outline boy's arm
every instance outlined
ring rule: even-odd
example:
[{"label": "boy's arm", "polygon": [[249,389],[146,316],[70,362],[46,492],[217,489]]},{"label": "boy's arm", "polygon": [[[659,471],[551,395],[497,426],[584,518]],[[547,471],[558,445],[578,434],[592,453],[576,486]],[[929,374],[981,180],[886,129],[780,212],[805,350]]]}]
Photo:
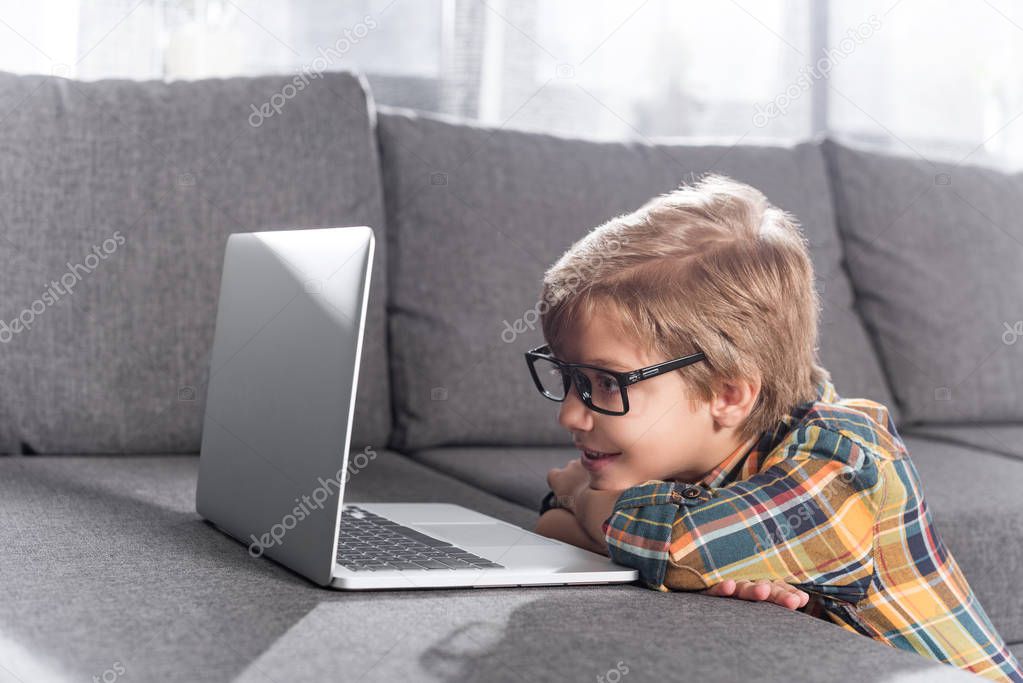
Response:
[{"label": "boy's arm", "polygon": [[578,493],[574,501],[573,510],[580,526],[592,540],[603,547],[602,554],[610,554],[606,543],[605,528],[605,522],[614,512],[615,504],[624,492],[620,490],[599,490],[587,488]]},{"label": "boy's arm", "polygon": [[602,541],[598,544],[583,529],[573,513],[569,510],[562,508],[555,508],[547,511],[540,516],[535,527],[534,531],[541,535],[563,541],[590,551],[607,555],[606,545]]},{"label": "boy's arm", "polygon": [[600,523],[611,559],[639,570],[642,581],[657,590],[701,590],[730,579],[778,579],[845,601],[856,602],[864,597],[873,575],[872,555],[874,524],[883,487],[874,460],[851,438],[814,424],[798,428],[770,458],[778,462],[747,479],[714,489],[683,483],[652,481],[625,490],[608,509],[609,492],[583,491],[574,506],[584,528],[591,535]]}]

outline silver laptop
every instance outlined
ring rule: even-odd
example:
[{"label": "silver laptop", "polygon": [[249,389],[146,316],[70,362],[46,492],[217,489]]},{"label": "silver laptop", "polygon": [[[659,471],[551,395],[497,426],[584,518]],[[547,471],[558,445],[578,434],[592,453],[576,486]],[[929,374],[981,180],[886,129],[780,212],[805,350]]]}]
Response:
[{"label": "silver laptop", "polygon": [[634,581],[638,573],[615,564],[606,557],[542,536],[458,505],[438,503],[344,503],[345,483],[362,468],[372,468],[376,452],[370,448],[351,454],[349,450],[375,243],[371,227],[354,227],[231,234],[227,242],[207,392],[196,498],[197,513],[248,547],[251,556],[271,558],[320,585],[343,589],[375,589],[616,583]]}]

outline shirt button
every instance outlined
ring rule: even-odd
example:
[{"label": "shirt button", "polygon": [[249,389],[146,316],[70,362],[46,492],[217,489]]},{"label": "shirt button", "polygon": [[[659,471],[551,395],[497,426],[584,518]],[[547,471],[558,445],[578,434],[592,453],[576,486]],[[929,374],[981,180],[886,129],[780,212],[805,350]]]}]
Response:
[{"label": "shirt button", "polygon": [[694,487],[687,487],[681,490],[681,494],[683,497],[692,499],[700,497],[701,493],[699,489]]}]

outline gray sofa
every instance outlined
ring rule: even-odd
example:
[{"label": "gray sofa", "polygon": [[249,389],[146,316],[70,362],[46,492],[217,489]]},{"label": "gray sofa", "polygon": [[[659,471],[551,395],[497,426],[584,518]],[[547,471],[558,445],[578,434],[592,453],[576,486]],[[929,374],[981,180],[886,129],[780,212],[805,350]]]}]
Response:
[{"label": "gray sofa", "polygon": [[875,153],[827,137],[789,145],[692,146],[675,142],[602,143],[489,127],[374,104],[363,78],[340,72],[315,81],[272,116],[251,119],[251,112],[284,88],[287,77],[180,82],[74,81],[0,74],[0,323],[0,453],[0,584],[0,680],[482,680],[944,680],[967,675],[781,607],[686,593],[661,594],[636,586],[341,593],[324,590],[268,560],[258,560],[196,516],[194,498],[204,396],[223,248],[228,234],[240,231],[367,224],[377,230],[378,245],[352,448],[373,447],[379,455],[348,484],[353,501],[454,501],[527,527],[534,523],[547,469],[574,456],[569,437],[556,425],[556,406],[535,394],[521,352],[542,340],[535,317],[542,271],[588,229],[710,169],[750,182],[800,219],[810,242],[824,304],[819,353],[841,395],[870,397],[891,406],[924,483],[933,519],[1003,638],[1023,654],[1023,596],[1015,582],[1023,565],[1023,361],[1023,221],[1023,178],[977,167]]}]

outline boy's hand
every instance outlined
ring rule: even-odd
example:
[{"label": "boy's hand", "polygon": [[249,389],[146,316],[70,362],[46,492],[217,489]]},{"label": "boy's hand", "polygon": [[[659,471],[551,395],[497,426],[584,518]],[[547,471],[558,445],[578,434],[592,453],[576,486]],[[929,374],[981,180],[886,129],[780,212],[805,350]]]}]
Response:
[{"label": "boy's hand", "polygon": [[738,581],[729,579],[700,592],[707,594],[722,597],[730,597],[754,601],[768,601],[786,608],[794,610],[803,608],[809,602],[809,594],[781,580],[770,581],[765,578],[755,582],[746,580]]},{"label": "boy's hand", "polygon": [[553,468],[548,472],[547,479],[548,485],[558,499],[558,506],[573,509],[576,498],[581,490],[589,487],[589,476],[578,459],[574,459],[561,468]]}]

